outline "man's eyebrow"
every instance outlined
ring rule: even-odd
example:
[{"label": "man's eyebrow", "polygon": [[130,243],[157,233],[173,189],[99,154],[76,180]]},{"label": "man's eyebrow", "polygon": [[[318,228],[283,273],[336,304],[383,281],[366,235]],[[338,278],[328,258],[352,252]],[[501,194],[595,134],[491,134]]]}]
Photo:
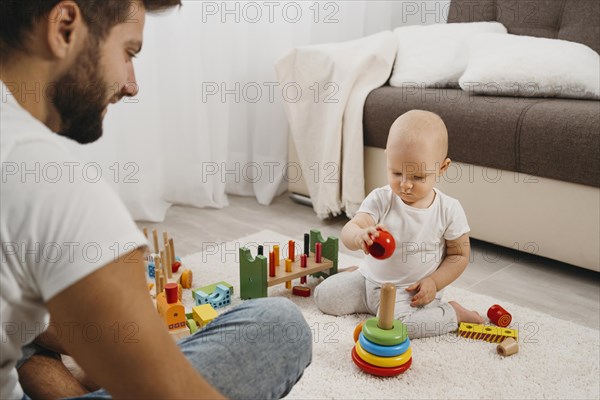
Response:
[{"label": "man's eyebrow", "polygon": [[126,44],[134,47],[137,47],[137,50],[134,52],[139,53],[142,49],[142,41],[134,39],[130,39],[132,40],[127,41]]}]

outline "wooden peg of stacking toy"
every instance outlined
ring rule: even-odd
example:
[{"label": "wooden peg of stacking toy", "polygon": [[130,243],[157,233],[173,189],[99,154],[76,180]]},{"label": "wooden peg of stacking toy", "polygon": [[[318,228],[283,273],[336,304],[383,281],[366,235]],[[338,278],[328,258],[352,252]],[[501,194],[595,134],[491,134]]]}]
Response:
[{"label": "wooden peg of stacking toy", "polygon": [[279,247],[279,245],[275,245],[273,246],[274,258],[275,265],[277,268],[280,264]]},{"label": "wooden peg of stacking toy", "polygon": [[[285,261],[285,272],[292,272],[292,260],[288,258]],[[285,284],[286,289],[291,289],[292,287],[292,282],[290,281],[286,281]]]},{"label": "wooden peg of stacking toy", "polygon": [[396,247],[394,239],[390,232],[387,231],[380,228],[376,228],[379,232],[379,236],[377,238],[373,238],[373,244],[369,248],[369,254],[373,257],[381,260],[389,258],[394,252]]},{"label": "wooden peg of stacking toy", "polygon": [[354,331],[355,346],[352,351],[352,359],[359,368],[368,373],[379,376],[394,376],[402,373],[409,369],[412,363],[412,351],[406,327],[401,321],[394,319],[394,312],[396,288],[393,284],[385,283],[381,289],[381,300],[378,318],[371,318],[359,324]]},{"label": "wooden peg of stacking toy", "polygon": [[156,229],[154,229],[152,230],[153,238],[154,252],[155,254],[159,254],[159,248],[158,237],[158,233]]},{"label": "wooden peg of stacking toy", "polygon": [[182,264],[181,263],[177,258],[175,250],[174,242],[173,238],[169,238],[169,246],[171,254],[172,264],[172,271],[176,273],[177,273]]},{"label": "wooden peg of stacking toy", "polygon": [[496,325],[504,328],[509,326],[512,320],[512,315],[502,307],[498,304],[494,304],[487,310],[487,315],[491,322]]}]

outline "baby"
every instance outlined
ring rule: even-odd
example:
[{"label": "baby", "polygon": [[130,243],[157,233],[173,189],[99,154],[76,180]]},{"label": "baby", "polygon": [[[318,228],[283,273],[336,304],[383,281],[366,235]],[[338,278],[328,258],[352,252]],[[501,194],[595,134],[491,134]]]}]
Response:
[{"label": "baby", "polygon": [[[447,156],[448,146],[447,130],[441,118],[433,113],[414,109],[397,118],[391,127],[386,148],[388,179],[389,185],[373,190],[363,202],[355,217],[344,226],[341,236],[344,245],[351,250],[363,250],[367,255],[359,267],[352,267],[327,279],[316,287],[314,294],[316,304],[322,312],[334,315],[361,313],[377,314],[380,300],[380,289],[383,283],[390,282],[396,285],[395,318],[404,321],[411,338],[435,336],[456,330],[459,322],[484,323],[478,312],[468,310],[454,301],[446,302],[441,301],[443,289],[460,276],[468,264],[470,251],[469,228],[465,214],[459,202],[436,189],[435,182],[446,172],[451,161]],[[390,258],[381,261],[369,255],[368,248],[379,235],[378,227],[389,231],[395,238],[396,250]]]}]

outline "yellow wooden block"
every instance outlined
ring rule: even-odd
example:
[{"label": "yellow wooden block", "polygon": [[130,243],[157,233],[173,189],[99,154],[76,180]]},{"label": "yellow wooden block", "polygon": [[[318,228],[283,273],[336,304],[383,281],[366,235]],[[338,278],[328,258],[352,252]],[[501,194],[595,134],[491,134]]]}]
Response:
[{"label": "yellow wooden block", "polygon": [[506,338],[510,337],[517,341],[518,341],[518,331],[511,329],[493,326],[487,326],[478,324],[464,323],[460,323],[458,334],[463,337],[486,341],[495,343],[499,343]]},{"label": "yellow wooden block", "polygon": [[201,328],[216,318],[218,314],[214,308],[209,304],[204,304],[202,305],[196,306],[192,308],[192,314],[193,318],[199,326]]}]

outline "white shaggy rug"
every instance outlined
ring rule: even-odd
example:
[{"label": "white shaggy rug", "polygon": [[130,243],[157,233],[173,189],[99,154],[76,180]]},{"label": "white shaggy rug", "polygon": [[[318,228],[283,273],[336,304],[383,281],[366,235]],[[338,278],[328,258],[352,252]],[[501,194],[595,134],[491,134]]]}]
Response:
[{"label": "white shaggy rug", "polygon": [[[280,296],[289,298],[299,306],[313,331],[313,361],[287,398],[292,399],[469,399],[474,398],[497,399],[600,399],[599,331],[566,321],[517,305],[452,287],[447,288],[445,294],[446,300],[456,300],[467,308],[474,309],[484,316],[491,305],[498,303],[514,315],[511,328],[519,328],[519,353],[505,359],[496,354],[496,344],[459,338],[454,334],[412,341],[413,361],[411,368],[402,375],[390,378],[379,378],[364,373],[355,366],[350,355],[353,344],[352,334],[355,327],[366,315],[335,317],[322,314],[314,304],[312,296],[307,298],[294,296],[282,284],[269,289],[269,296]],[[286,244],[290,238],[301,244],[303,238],[286,236],[272,231],[265,230],[229,243],[206,244],[204,252],[183,257],[184,267],[193,270],[195,288],[224,280],[235,286],[232,307],[239,303],[239,269],[237,251],[241,246],[249,247],[256,254],[257,244],[274,243]],[[357,264],[356,258],[340,254],[340,267]],[[193,304],[190,291],[186,290],[183,298],[186,308]],[[309,277],[308,285],[313,289],[321,280]]]}]

